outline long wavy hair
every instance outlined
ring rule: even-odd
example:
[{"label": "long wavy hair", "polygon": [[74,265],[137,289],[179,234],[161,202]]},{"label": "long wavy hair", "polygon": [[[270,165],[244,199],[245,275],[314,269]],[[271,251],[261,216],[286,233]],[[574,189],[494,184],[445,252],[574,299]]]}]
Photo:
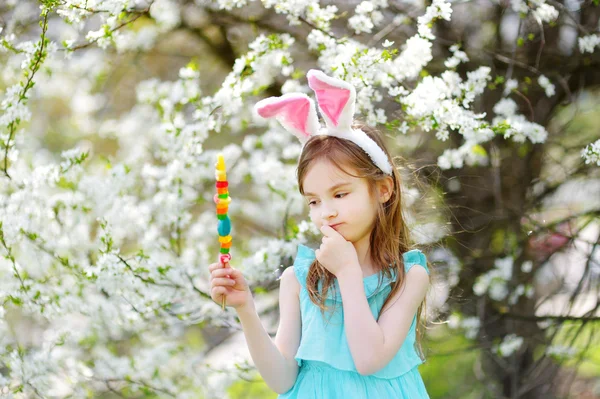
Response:
[{"label": "long wavy hair", "polygon": [[[386,203],[377,202],[377,215],[373,230],[370,235],[370,251],[374,266],[377,271],[381,271],[379,282],[380,286],[384,276],[390,278],[395,270],[397,278],[391,285],[391,290],[382,307],[379,316],[390,308],[386,308],[392,297],[402,288],[405,278],[403,254],[411,249],[412,243],[409,230],[404,220],[402,209],[401,177],[379,131],[363,123],[355,123],[353,128],[362,130],[382,148],[392,165],[393,193]],[[324,160],[331,162],[344,173],[355,178],[363,178],[367,181],[370,195],[374,198],[377,194],[377,182],[384,180],[387,176],[376,166],[362,149],[351,141],[327,135],[318,135],[310,138],[305,145],[298,163],[297,176],[300,193],[304,195],[303,183],[306,175],[315,161]],[[311,301],[320,308],[324,318],[326,310],[335,310],[327,307],[325,303],[329,289],[335,290],[335,276],[324,267],[315,259],[309,269],[307,279],[307,289]],[[417,312],[417,330],[415,348],[420,357],[424,358],[421,346],[421,341],[424,331],[424,321],[421,316],[425,314],[426,300],[424,300]],[[349,173],[355,170],[356,174]]]}]

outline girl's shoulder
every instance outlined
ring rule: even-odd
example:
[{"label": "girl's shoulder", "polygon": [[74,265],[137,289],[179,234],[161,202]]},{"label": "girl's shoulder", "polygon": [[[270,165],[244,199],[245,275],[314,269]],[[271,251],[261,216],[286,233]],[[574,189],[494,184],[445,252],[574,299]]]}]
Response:
[{"label": "girl's shoulder", "polygon": [[280,290],[288,290],[298,294],[300,289],[300,282],[295,275],[295,269],[293,266],[285,269],[282,274],[280,278]]},{"label": "girl's shoulder", "polygon": [[[296,257],[293,264],[293,269],[299,283],[306,288],[306,279],[310,267],[314,260],[316,259],[315,250],[299,243]],[[405,272],[407,272],[415,265],[421,265],[429,273],[426,256],[420,249],[414,249],[403,253]]]},{"label": "girl's shoulder", "polygon": [[297,251],[297,254],[293,264],[293,269],[299,283],[306,289],[306,279],[310,266],[316,258],[315,251],[309,247],[308,247],[299,243]]},{"label": "girl's shoulder", "polygon": [[430,273],[427,264],[427,260],[425,254],[421,250],[417,249],[413,249],[404,253],[403,255],[405,270],[407,272],[415,265],[420,265],[425,268],[428,274]]}]

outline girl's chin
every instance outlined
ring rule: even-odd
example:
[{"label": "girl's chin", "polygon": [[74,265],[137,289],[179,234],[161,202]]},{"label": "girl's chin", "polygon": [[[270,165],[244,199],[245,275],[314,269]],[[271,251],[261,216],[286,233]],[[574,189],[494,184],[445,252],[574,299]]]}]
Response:
[{"label": "girl's chin", "polygon": [[338,230],[336,228],[336,230],[346,241],[350,241],[349,237],[347,233],[342,230],[344,229]]}]

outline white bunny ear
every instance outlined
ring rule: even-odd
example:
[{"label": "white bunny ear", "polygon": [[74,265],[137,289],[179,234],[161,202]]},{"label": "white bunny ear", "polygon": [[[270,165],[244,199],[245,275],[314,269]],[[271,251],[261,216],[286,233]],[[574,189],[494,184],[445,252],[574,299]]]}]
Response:
[{"label": "white bunny ear", "polygon": [[302,93],[289,93],[279,97],[272,97],[259,101],[254,108],[259,115],[264,118],[271,118],[275,117],[282,125],[287,130],[297,136],[300,141],[304,143],[319,131],[319,124],[314,103],[308,96]]},{"label": "white bunny ear", "polygon": [[315,92],[320,111],[329,129],[336,130],[350,131],[352,126],[355,109],[356,94],[355,89],[351,84],[339,79],[330,77],[321,71],[312,69],[307,74],[308,84]]}]

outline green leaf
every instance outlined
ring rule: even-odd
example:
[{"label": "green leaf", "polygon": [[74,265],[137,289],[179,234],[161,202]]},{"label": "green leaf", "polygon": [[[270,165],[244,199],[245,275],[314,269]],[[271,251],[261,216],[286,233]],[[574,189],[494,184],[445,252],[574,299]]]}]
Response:
[{"label": "green leaf", "polygon": [[57,187],[61,188],[76,191],[74,190],[78,187],[77,186],[76,184],[72,182],[67,180],[64,176],[61,176],[59,180],[56,184],[57,184]]},{"label": "green leaf", "polygon": [[529,152],[530,148],[530,145],[526,142],[519,146],[518,151],[518,155],[520,158],[524,158]]},{"label": "green leaf", "polygon": [[299,228],[294,218],[289,217],[286,221],[286,238],[289,239],[295,238],[299,232]]},{"label": "green leaf", "polygon": [[287,197],[287,195],[285,191],[277,189],[272,185],[269,182],[267,185],[271,192],[272,192],[280,196],[284,199],[288,198]]},{"label": "green leaf", "polygon": [[253,289],[256,294],[266,294],[268,292],[265,288],[261,287],[257,287]]},{"label": "green leaf", "polygon": [[11,295],[10,294],[9,298],[12,303],[18,306],[21,306],[23,303],[22,299]]},{"label": "green leaf", "polygon": [[487,157],[487,152],[484,147],[478,144],[473,146],[472,145],[471,151],[475,154],[481,156]]}]

